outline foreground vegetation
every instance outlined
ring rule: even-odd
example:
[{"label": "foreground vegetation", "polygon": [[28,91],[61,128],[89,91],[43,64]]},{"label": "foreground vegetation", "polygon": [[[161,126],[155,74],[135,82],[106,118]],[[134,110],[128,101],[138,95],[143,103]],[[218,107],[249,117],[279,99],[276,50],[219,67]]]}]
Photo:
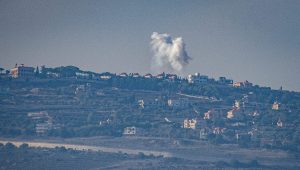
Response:
[{"label": "foreground vegetation", "polygon": [[[4,144],[6,145],[0,144],[0,168],[8,170],[12,169],[16,170],[20,169],[24,170],[28,169],[32,170],[39,169],[56,169],[54,170],[67,169],[77,170],[82,169],[218,169],[222,168],[231,169],[241,168],[246,169],[281,169],[284,167],[278,166],[270,166],[262,165],[256,160],[251,160],[247,162],[241,162],[236,159],[234,159],[228,162],[220,161],[215,162],[195,161],[188,160],[177,158],[168,158],[148,156],[141,154],[136,156],[119,153],[115,154],[111,153],[84,151],[77,151],[61,147],[52,149],[42,148],[31,148],[26,144],[22,144],[19,148],[10,143]],[[293,166],[288,168],[293,169]],[[294,169],[298,169],[295,166]]]}]

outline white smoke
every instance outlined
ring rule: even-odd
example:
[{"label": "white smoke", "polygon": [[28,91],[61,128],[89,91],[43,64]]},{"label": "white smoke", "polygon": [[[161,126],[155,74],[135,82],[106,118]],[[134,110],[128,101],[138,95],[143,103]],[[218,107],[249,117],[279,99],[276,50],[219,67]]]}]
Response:
[{"label": "white smoke", "polygon": [[153,60],[153,64],[152,66],[155,70],[160,69],[159,71],[166,71],[166,70],[179,73],[188,64],[191,57],[189,57],[185,49],[185,44],[182,38],[178,37],[174,39],[168,34],[160,34],[156,32],[153,32],[151,36],[151,42],[150,42],[152,49],[154,53]]}]

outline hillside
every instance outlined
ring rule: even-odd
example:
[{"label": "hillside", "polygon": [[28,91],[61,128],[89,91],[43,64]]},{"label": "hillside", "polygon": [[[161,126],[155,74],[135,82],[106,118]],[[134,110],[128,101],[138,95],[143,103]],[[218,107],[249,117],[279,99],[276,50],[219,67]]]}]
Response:
[{"label": "hillside", "polygon": [[[179,78],[169,79],[165,73],[162,77],[146,78],[142,76],[125,75],[125,76],[108,73],[98,74],[89,72],[88,78],[76,76],[77,72],[83,72],[76,67],[46,68],[47,74],[25,79],[1,79],[1,135],[28,135],[59,136],[64,137],[106,135],[111,136],[121,136],[125,127],[133,126],[137,128],[137,136],[167,136],[177,138],[188,138],[199,139],[200,130],[204,134],[206,139],[216,143],[231,143],[240,142],[246,145],[279,147],[287,149],[291,146],[298,145],[299,137],[299,127],[300,93],[285,91],[256,86],[242,87],[237,88],[214,81],[203,83],[188,83],[186,79]],[[185,119],[196,119],[196,128],[182,128]],[[271,107],[274,101],[280,103],[278,110]],[[37,125],[46,128],[37,134]],[[63,75],[56,78],[50,77],[49,73]],[[103,74],[109,75],[109,79],[100,79]]]},{"label": "hillside", "polygon": [[[156,76],[142,76],[138,74],[121,74],[84,72],[77,68],[69,66],[56,68],[45,68],[33,77],[21,78],[1,77],[0,82],[0,101],[1,115],[0,122],[0,138],[36,138],[40,139],[55,138],[65,138],[103,136],[112,137],[142,137],[171,139],[180,145],[186,140],[194,140],[208,144],[217,145],[231,144],[243,148],[281,150],[288,151],[298,158],[300,149],[300,93],[281,90],[272,90],[271,88],[252,85],[237,87],[212,79],[205,82],[190,83],[187,79],[168,74],[163,74]],[[157,149],[162,149],[159,144]]]}]

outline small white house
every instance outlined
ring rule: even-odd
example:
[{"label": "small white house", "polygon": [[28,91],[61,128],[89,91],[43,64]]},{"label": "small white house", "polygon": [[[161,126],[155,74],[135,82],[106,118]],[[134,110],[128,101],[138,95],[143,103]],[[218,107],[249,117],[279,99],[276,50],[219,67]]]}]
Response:
[{"label": "small white house", "polygon": [[197,120],[195,119],[185,119],[183,123],[183,128],[192,129],[196,129]]},{"label": "small white house", "polygon": [[126,135],[135,135],[136,133],[136,127],[132,126],[133,127],[128,127],[124,128],[124,130],[123,134]]}]

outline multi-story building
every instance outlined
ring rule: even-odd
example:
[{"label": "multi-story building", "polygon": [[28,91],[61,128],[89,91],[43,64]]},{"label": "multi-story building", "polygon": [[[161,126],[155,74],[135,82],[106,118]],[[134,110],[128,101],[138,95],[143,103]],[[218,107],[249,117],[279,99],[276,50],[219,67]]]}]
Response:
[{"label": "multi-story building", "polygon": [[187,77],[189,83],[197,83],[195,84],[203,83],[207,83],[208,81],[208,76],[204,75],[200,75],[199,73],[195,73],[194,75],[188,75],[188,79]]},{"label": "multi-story building", "polygon": [[183,124],[183,128],[192,129],[196,129],[197,120],[195,119],[185,119]]},{"label": "multi-story building", "polygon": [[132,126],[134,127],[128,127],[124,128],[123,134],[126,135],[135,135],[136,133],[136,127]]},{"label": "multi-story building", "polygon": [[10,72],[12,77],[14,78],[25,77],[25,78],[28,77],[33,77],[34,75],[34,68],[32,67],[27,67],[22,64],[19,66],[18,67],[17,63],[13,69],[12,68]]}]

